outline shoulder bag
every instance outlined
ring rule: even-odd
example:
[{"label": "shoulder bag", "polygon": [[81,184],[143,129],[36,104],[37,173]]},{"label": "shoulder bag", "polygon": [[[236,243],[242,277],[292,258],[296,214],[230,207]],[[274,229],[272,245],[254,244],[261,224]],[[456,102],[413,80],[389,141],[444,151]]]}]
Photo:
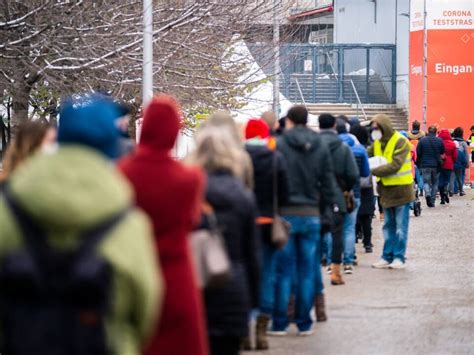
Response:
[{"label": "shoulder bag", "polygon": [[219,230],[215,213],[211,212],[205,215],[207,222],[209,228],[202,228],[192,233],[190,239],[190,243],[192,251],[194,264],[197,276],[198,285],[202,288],[215,288],[222,287],[231,277],[231,265],[223,238]]},{"label": "shoulder bag", "polygon": [[272,234],[272,243],[279,249],[283,249],[288,241],[291,227],[289,223],[282,218],[279,214],[278,201],[278,172],[277,155],[274,151],[273,164],[273,211]]}]

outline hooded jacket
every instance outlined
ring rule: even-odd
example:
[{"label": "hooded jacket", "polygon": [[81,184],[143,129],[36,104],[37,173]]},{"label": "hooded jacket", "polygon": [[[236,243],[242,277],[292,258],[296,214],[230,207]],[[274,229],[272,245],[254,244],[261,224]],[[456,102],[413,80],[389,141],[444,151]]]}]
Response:
[{"label": "hooded jacket", "polygon": [[417,141],[421,140],[421,138],[425,137],[425,132],[418,130],[412,130],[407,133],[409,141]]},{"label": "hooded jacket", "polygon": [[441,138],[443,142],[445,149],[445,160],[442,168],[446,170],[453,170],[454,168],[454,163],[457,159],[458,155],[457,147],[453,141],[451,136],[448,130],[446,129],[442,129],[439,134],[439,138]]},{"label": "hooded jacket", "polygon": [[337,202],[335,181],[333,166],[327,145],[323,143],[320,135],[305,126],[299,125],[286,131],[279,139],[277,145],[278,150],[283,154],[287,162],[289,186],[289,196],[288,201],[282,209],[280,213],[288,215],[319,216],[321,199],[323,198],[326,205],[333,206]]},{"label": "hooded jacket", "polygon": [[[404,205],[413,201],[415,197],[413,187],[412,185],[384,186],[382,182],[378,182],[378,189],[381,205],[385,208],[390,208]],[[397,142],[395,146],[395,152],[391,163],[384,165],[372,170],[372,174],[378,177],[383,177],[393,175],[399,171],[406,159],[407,155],[411,154],[411,148],[410,144],[406,138],[402,137]],[[382,134],[381,144],[382,150],[384,150],[389,140],[396,132],[393,128],[392,123],[389,117],[383,114],[375,115],[371,122],[375,122],[380,127]],[[372,157],[374,154],[374,145],[372,144],[368,149],[368,155]]]},{"label": "hooded jacket", "polygon": [[278,206],[286,204],[288,197],[288,179],[287,174],[286,161],[281,152],[271,150],[265,145],[252,144],[251,141],[246,143],[246,149],[252,159],[254,176],[253,175],[254,187],[254,192],[257,200],[259,216],[270,217],[274,217],[274,178],[276,173],[277,187]]},{"label": "hooded jacket", "polygon": [[335,131],[330,129],[322,129],[320,135],[322,140],[329,148],[331,161],[334,168],[335,179],[336,199],[337,204],[341,212],[346,213],[347,210],[343,192],[352,190],[359,180],[359,170],[353,154],[349,146],[343,143]]},{"label": "hooded jacket", "polygon": [[[370,174],[370,170],[369,166],[368,157],[366,150],[362,145],[355,141],[352,134],[343,133],[339,135],[340,139],[351,148],[352,152],[354,155],[360,175],[360,178],[368,178]],[[353,189],[355,198],[360,198],[360,179],[358,179],[355,184]]]},{"label": "hooded jacket", "polygon": [[[9,187],[16,202],[45,230],[52,248],[63,249],[76,249],[83,231],[95,226],[131,205],[133,196],[131,188],[122,175],[113,170],[105,159],[91,149],[76,145],[62,147],[53,155],[38,153],[18,169],[9,179]],[[163,283],[153,246],[152,230],[148,218],[137,209],[133,209],[112,229],[103,238],[96,250],[112,266],[113,278],[111,293],[112,309],[106,321],[107,336],[109,341],[110,353],[122,355],[140,354],[142,349],[152,332],[163,294]],[[4,200],[0,194],[0,263],[6,254],[23,246],[23,240],[19,228]]]},{"label": "hooded jacket", "polygon": [[160,253],[160,259],[166,284],[166,291],[161,321],[155,331],[150,345],[144,353],[149,355],[162,354],[188,355],[193,354],[202,355],[207,354],[207,343],[201,295],[198,289],[194,274],[187,238],[194,224],[198,221],[200,212],[199,208],[204,194],[204,178],[200,169],[186,167],[171,157],[170,152],[174,145],[180,128],[180,112],[177,103],[168,96],[159,96],[154,98],[145,111],[140,142],[135,153],[119,162],[119,167],[135,188],[137,205],[149,215],[153,223],[155,241]]}]

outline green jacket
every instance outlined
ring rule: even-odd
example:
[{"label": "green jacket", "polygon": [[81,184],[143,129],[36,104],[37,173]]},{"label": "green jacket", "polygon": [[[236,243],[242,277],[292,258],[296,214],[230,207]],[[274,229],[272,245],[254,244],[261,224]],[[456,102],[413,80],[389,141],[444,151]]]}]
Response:
[{"label": "green jacket", "polygon": [[[123,177],[98,154],[87,148],[76,146],[60,148],[56,154],[48,155],[39,153],[16,170],[9,180],[9,185],[13,196],[23,209],[47,231],[51,245],[56,248],[70,249],[77,246],[79,233],[95,225],[132,204],[132,191]],[[107,339],[109,346],[114,354],[132,355],[139,354],[154,326],[163,293],[162,277],[159,271],[151,227],[146,216],[135,208],[115,227],[109,233],[98,246],[98,252],[109,262],[113,269],[112,311],[106,321]],[[0,263],[6,254],[22,247],[23,242],[19,228],[4,200],[0,194]]]},{"label": "green jacket", "polygon": [[[386,186],[379,182],[377,187],[379,192],[381,205],[385,208],[397,207],[412,202],[415,198],[414,193],[414,189],[412,185]],[[372,170],[372,174],[378,177],[382,177],[392,175],[399,171],[411,149],[410,144],[409,145],[405,139],[400,139],[395,146],[395,151],[399,152],[394,155],[392,163],[384,165]],[[382,151],[390,139],[395,132],[392,125],[391,121],[387,115],[379,114],[372,119],[372,122],[376,122],[381,128],[383,135],[381,141]],[[375,156],[374,155],[373,143],[368,149],[368,153],[369,157]]]}]

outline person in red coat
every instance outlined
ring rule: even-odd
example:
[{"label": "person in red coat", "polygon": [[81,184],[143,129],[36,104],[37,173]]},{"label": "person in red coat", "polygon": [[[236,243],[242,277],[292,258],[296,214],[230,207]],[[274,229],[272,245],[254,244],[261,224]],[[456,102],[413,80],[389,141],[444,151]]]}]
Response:
[{"label": "person in red coat", "polygon": [[440,204],[449,203],[448,186],[450,182],[454,167],[454,164],[457,159],[458,153],[456,146],[448,130],[443,128],[438,135],[442,140],[445,148],[444,161],[443,165],[441,169],[439,181],[439,188],[441,200]]},{"label": "person in red coat", "polygon": [[135,188],[137,205],[147,213],[153,222],[154,234],[166,285],[166,290],[162,316],[152,338],[151,342],[144,352],[145,355],[208,355],[207,337],[201,295],[197,285],[190,255],[187,238],[193,226],[200,216],[200,205],[204,192],[204,176],[199,169],[186,167],[172,158],[170,153],[176,141],[180,126],[180,110],[178,104],[171,97],[162,95],[154,98],[145,111],[140,141],[135,153],[119,162],[119,167]]}]

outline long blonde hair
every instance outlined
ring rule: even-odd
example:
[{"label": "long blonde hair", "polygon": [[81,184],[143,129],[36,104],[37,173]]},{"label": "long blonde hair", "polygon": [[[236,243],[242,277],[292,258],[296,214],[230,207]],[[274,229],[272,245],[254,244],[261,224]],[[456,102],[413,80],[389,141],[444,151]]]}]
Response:
[{"label": "long blonde hair", "polygon": [[223,127],[208,126],[197,132],[196,139],[197,144],[196,149],[189,157],[187,161],[201,167],[210,173],[221,171],[229,171],[233,176],[240,177],[242,173],[242,168],[240,162],[240,151],[236,145],[231,133],[227,128]]}]

